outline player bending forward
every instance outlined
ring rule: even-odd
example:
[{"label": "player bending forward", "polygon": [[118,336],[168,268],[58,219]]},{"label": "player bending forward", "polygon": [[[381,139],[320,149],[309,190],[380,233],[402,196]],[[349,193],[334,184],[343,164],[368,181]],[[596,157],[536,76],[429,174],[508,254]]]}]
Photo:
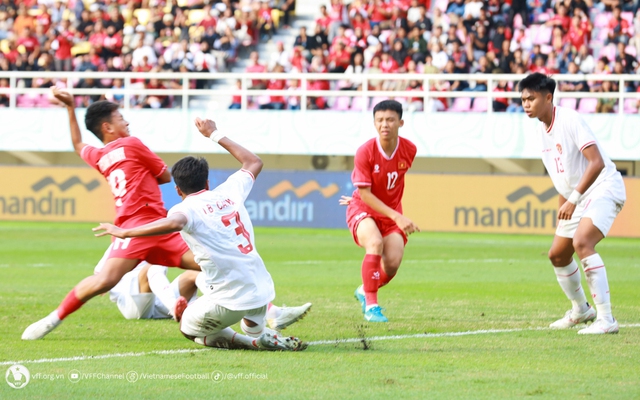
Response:
[{"label": "player bending forward", "polygon": [[[534,72],[519,83],[524,110],[530,118],[538,118],[542,123],[539,128],[542,139],[542,160],[559,194],[558,224],[549,255],[561,288],[572,303],[572,309],[562,318],[551,324],[550,328],[565,329],[594,320],[593,324],[577,332],[580,334],[597,334],[618,333],[619,324],[612,315],[609,288],[605,266],[595,247],[607,234],[615,218],[622,208],[626,199],[624,183],[613,162],[607,157],[590,128],[576,111],[556,106],[552,104],[556,81],[542,74]],[[580,259],[596,309],[592,308],[587,301],[581,282],[579,267],[573,257],[574,251]]]},{"label": "player bending forward", "polygon": [[411,166],[416,154],[416,146],[408,140],[398,136],[399,128],[403,126],[402,113],[402,105],[393,99],[377,103],[373,111],[375,127],[379,136],[369,140],[358,149],[355,156],[352,180],[355,189],[351,198],[345,196],[341,200],[341,204],[348,204],[347,213],[347,223],[357,245],[366,249],[361,271],[363,284],[356,289],[355,297],[361,304],[365,320],[372,322],[388,322],[377,302],[377,290],[391,281],[398,271],[403,255],[408,235],[420,230],[411,220],[403,215],[401,203],[404,187],[404,176]]},{"label": "player bending forward", "polygon": [[[242,164],[242,168],[213,190],[209,190],[208,175],[209,168],[206,160],[192,157],[186,157],[177,162],[171,171],[177,190],[183,201],[169,210],[167,218],[132,228],[121,228],[105,222],[93,230],[102,232],[96,236],[108,234],[122,238],[158,235],[179,231],[192,251],[205,276],[205,281],[211,290],[186,308],[181,319],[181,332],[189,339],[204,346],[237,349],[272,350],[303,350],[307,346],[295,337],[280,337],[277,332],[264,327],[267,305],[275,296],[273,281],[255,247],[253,227],[244,203],[262,166],[262,161],[254,154],[217,131],[215,123],[210,120],[203,121],[198,118],[195,125],[203,135],[217,142]],[[229,327],[240,321],[246,336],[237,333]]]}]

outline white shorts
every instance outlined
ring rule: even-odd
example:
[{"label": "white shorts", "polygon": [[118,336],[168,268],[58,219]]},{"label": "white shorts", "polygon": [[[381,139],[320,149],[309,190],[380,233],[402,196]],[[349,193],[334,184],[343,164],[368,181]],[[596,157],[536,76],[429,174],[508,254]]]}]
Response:
[{"label": "white shorts", "polygon": [[601,196],[594,198],[590,197],[579,202],[570,220],[558,220],[558,225],[556,231],[557,236],[568,238],[573,238],[575,233],[582,218],[590,218],[597,229],[606,237],[617,215],[622,209],[624,202],[620,202],[610,197]]},{"label": "white shorts", "polygon": [[[164,305],[157,296],[152,293],[140,293],[138,276],[141,268],[137,267],[134,270],[124,275],[120,281],[110,292],[110,299],[117,304],[119,310],[126,319],[161,319],[172,318],[170,312]],[[170,285],[170,289],[175,294],[175,298],[179,298],[179,279],[176,278]]]},{"label": "white shorts", "polygon": [[184,334],[195,337],[205,337],[217,333],[230,326],[235,324],[244,318],[246,318],[258,324],[264,323],[267,305],[255,309],[234,311],[226,308],[217,304],[217,299],[210,295],[204,295],[191,304],[186,308],[182,317],[180,329]]}]

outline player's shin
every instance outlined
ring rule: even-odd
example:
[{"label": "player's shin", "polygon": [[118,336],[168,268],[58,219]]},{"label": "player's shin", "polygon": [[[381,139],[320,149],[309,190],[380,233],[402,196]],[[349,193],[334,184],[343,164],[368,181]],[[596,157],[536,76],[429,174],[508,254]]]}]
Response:
[{"label": "player's shin", "polygon": [[580,314],[585,312],[589,308],[585,294],[581,284],[581,276],[577,262],[572,259],[572,262],[568,265],[564,267],[555,267],[554,270],[558,282],[566,296],[572,303],[573,312],[576,314]]},{"label": "player's shin", "polygon": [[151,291],[158,297],[167,310],[173,311],[176,300],[180,295],[180,293],[176,293],[170,283],[166,275],[166,271],[167,267],[153,265],[148,268],[147,277]]},{"label": "player's shin", "polygon": [[381,271],[381,255],[366,254],[362,263],[362,267],[361,271],[362,275],[363,289],[365,293],[366,306],[368,308],[377,304],[377,293],[380,285]]},{"label": "player's shin", "polygon": [[[79,300],[76,294],[76,290],[74,287],[67,295],[61,303],[57,309],[57,313],[52,313],[52,319],[55,315],[59,320],[64,320],[68,315],[78,310],[84,303],[83,301]],[[51,321],[55,323],[57,321]]]},{"label": "player's shin", "polygon": [[232,329],[228,327],[217,333],[203,337],[196,337],[194,340],[195,343],[209,347],[233,349],[241,349],[256,350],[257,347],[255,339],[249,337],[241,334],[239,334]]},{"label": "player's shin", "polygon": [[606,320],[609,322],[613,322],[611,307],[609,287],[607,277],[606,269],[603,261],[597,252],[596,253],[581,260],[585,274],[597,312],[597,318]]}]

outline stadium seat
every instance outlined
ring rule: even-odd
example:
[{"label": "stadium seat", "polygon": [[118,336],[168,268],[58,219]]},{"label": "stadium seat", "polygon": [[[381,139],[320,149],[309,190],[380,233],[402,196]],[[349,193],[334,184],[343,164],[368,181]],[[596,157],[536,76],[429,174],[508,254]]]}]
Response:
[{"label": "stadium seat", "polygon": [[601,48],[599,53],[598,58],[605,57],[609,60],[609,64],[615,61],[617,50],[615,45],[613,44],[609,44]]},{"label": "stadium seat", "polygon": [[5,39],[0,41],[0,53],[5,53],[5,54],[10,52],[9,45],[9,40],[7,39]]},{"label": "stadium seat", "polygon": [[385,97],[379,96],[371,99],[369,110],[373,110],[373,109],[375,106],[376,105],[382,101],[389,100],[389,97],[383,96]]},{"label": "stadium seat", "polygon": [[639,113],[638,112],[637,104],[638,100],[636,99],[629,98],[624,100],[624,113],[633,114]]},{"label": "stadium seat", "polygon": [[471,111],[476,112],[483,112],[487,111],[488,107],[488,98],[482,97],[476,97],[473,102],[472,106]]},{"label": "stadium seat", "polygon": [[17,97],[17,101],[16,106],[22,108],[31,108],[35,107],[37,102],[37,98],[30,94],[26,94],[24,95],[18,95]]},{"label": "stadium seat", "polygon": [[596,98],[582,98],[579,104],[577,112],[581,113],[594,113],[596,112],[597,100]]},{"label": "stadium seat", "polygon": [[593,22],[595,28],[608,28],[609,21],[611,17],[611,13],[598,13],[595,18]]},{"label": "stadium seat", "polygon": [[553,31],[554,30],[550,27],[542,25],[539,28],[533,42],[535,44],[550,44]]},{"label": "stadium seat", "polygon": [[366,98],[366,99],[361,96],[357,96],[352,99],[351,107],[349,108],[353,111],[363,111],[368,109],[368,104],[369,98]]},{"label": "stadium seat", "polygon": [[635,46],[630,45],[625,48],[626,53],[627,53],[635,57],[637,56],[637,50]]},{"label": "stadium seat", "polygon": [[577,99],[575,98],[561,98],[559,102],[559,104],[560,106],[574,110],[576,109],[577,101]]},{"label": "stadium seat", "polygon": [[343,96],[336,98],[336,99],[332,107],[333,110],[340,111],[345,111],[349,110],[350,106],[350,101],[351,101],[350,97],[344,96]]},{"label": "stadium seat", "polygon": [[471,107],[471,98],[461,97],[459,97],[454,99],[452,106],[448,109],[448,111],[453,112],[466,112],[470,111]]}]

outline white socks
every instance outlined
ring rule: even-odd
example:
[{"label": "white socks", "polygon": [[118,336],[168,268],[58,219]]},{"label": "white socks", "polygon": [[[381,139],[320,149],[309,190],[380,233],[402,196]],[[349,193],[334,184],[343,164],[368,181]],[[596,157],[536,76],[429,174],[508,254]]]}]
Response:
[{"label": "white socks", "polygon": [[254,339],[236,332],[228,327],[217,333],[204,337],[196,337],[194,340],[195,343],[209,347],[233,349],[245,349],[256,350],[258,345],[254,345]]},{"label": "white socks", "polygon": [[572,307],[575,314],[579,314],[583,313],[588,309],[587,304],[587,300],[583,289],[581,285],[581,276],[578,264],[572,258],[572,262],[567,266],[563,267],[554,267],[554,271],[557,277],[557,280],[567,297],[572,303],[573,307]]},{"label": "white socks", "polygon": [[585,274],[597,312],[598,319],[604,319],[609,322],[613,322],[611,307],[609,287],[608,283],[606,270],[603,261],[597,252],[596,253],[581,260]]},{"label": "white socks", "polygon": [[162,303],[170,313],[173,313],[175,303],[180,294],[174,292],[166,275],[167,267],[153,265],[149,267],[147,273],[148,283],[154,295],[158,297]]}]

